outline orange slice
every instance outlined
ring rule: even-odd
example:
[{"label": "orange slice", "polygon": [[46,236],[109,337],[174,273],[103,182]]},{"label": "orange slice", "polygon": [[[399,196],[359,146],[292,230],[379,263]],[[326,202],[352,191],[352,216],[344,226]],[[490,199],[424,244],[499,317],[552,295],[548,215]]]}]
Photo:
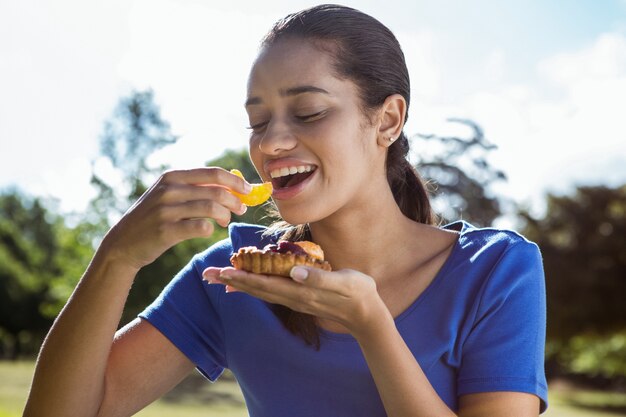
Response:
[{"label": "orange slice", "polygon": [[[263,203],[269,199],[273,191],[273,187],[271,182],[267,182],[259,184],[252,184],[252,191],[248,194],[242,194],[232,191],[230,192],[235,195],[240,199],[242,203],[248,206],[255,206],[259,205]],[[240,171],[236,169],[232,169],[230,172],[244,179],[243,175]]]}]

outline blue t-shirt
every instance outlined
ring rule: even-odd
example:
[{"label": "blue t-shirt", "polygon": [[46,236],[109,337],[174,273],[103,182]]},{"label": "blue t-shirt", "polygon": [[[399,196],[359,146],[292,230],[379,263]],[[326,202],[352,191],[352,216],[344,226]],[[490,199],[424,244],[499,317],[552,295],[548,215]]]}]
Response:
[{"label": "blue t-shirt", "polygon": [[[140,316],[155,326],[194,363],[199,371],[214,382],[226,367],[233,372],[242,390],[251,417],[310,416],[386,416],[372,377],[358,344],[351,335],[335,333],[321,329],[321,347],[318,351],[287,330],[265,302],[244,293],[225,293],[223,285],[209,284],[202,280],[202,271],[209,266],[228,266],[230,256],[242,246],[264,247],[274,238],[261,236],[265,229],[259,226],[232,223],[229,228],[230,237],[196,256],[171,282],[162,293]],[[541,257],[537,246],[513,232],[489,228],[477,229],[464,222],[458,222],[444,227],[460,231],[460,236],[445,264],[427,288],[395,321],[397,328],[437,393],[451,409],[456,410],[458,397],[464,394],[497,391],[511,391],[531,393],[540,397],[542,412],[547,406],[547,388],[544,370],[544,348],[546,317],[544,276]]]}]

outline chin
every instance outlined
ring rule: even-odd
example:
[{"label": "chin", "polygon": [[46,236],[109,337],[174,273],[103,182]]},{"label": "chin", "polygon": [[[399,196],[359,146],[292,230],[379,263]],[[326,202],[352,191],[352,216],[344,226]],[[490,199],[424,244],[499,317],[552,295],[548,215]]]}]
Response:
[{"label": "chin", "polygon": [[312,223],[319,221],[327,217],[328,213],[318,209],[313,205],[309,205],[305,208],[298,206],[287,207],[284,205],[277,204],[278,211],[282,219],[292,225]]}]

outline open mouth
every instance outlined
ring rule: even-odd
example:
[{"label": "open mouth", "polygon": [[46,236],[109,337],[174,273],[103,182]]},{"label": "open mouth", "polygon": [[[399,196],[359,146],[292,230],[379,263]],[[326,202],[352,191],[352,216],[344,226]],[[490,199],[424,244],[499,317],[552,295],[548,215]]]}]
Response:
[{"label": "open mouth", "polygon": [[311,165],[304,165],[300,166],[285,167],[271,171],[270,175],[272,179],[272,184],[275,189],[283,189],[292,187],[302,182],[310,176],[315,171],[316,167]]}]

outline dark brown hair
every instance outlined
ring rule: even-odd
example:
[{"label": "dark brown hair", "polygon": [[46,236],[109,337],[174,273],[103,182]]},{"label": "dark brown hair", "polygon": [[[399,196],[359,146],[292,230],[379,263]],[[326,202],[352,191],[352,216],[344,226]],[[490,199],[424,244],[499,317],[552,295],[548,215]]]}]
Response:
[{"label": "dark brown hair", "polygon": [[[327,4],[318,6],[288,15],[276,23],[262,41],[261,47],[269,47],[281,40],[290,39],[300,39],[313,41],[315,45],[332,56],[336,75],[340,78],[350,80],[356,84],[360,95],[363,114],[368,117],[383,104],[386,98],[394,94],[401,94],[407,102],[406,122],[410,100],[410,82],[403,52],[397,40],[391,31],[376,19],[355,9],[343,6]],[[387,178],[396,202],[405,216],[420,223],[435,224],[437,219],[431,208],[427,189],[416,170],[408,160],[409,142],[404,132],[388,149],[386,160]],[[275,305],[274,311],[288,329],[295,334],[302,336],[306,342],[319,348],[319,330],[313,316],[295,312],[283,306]],[[282,240],[312,240],[307,225],[289,225],[284,222],[276,222],[271,230],[284,229]]]}]

